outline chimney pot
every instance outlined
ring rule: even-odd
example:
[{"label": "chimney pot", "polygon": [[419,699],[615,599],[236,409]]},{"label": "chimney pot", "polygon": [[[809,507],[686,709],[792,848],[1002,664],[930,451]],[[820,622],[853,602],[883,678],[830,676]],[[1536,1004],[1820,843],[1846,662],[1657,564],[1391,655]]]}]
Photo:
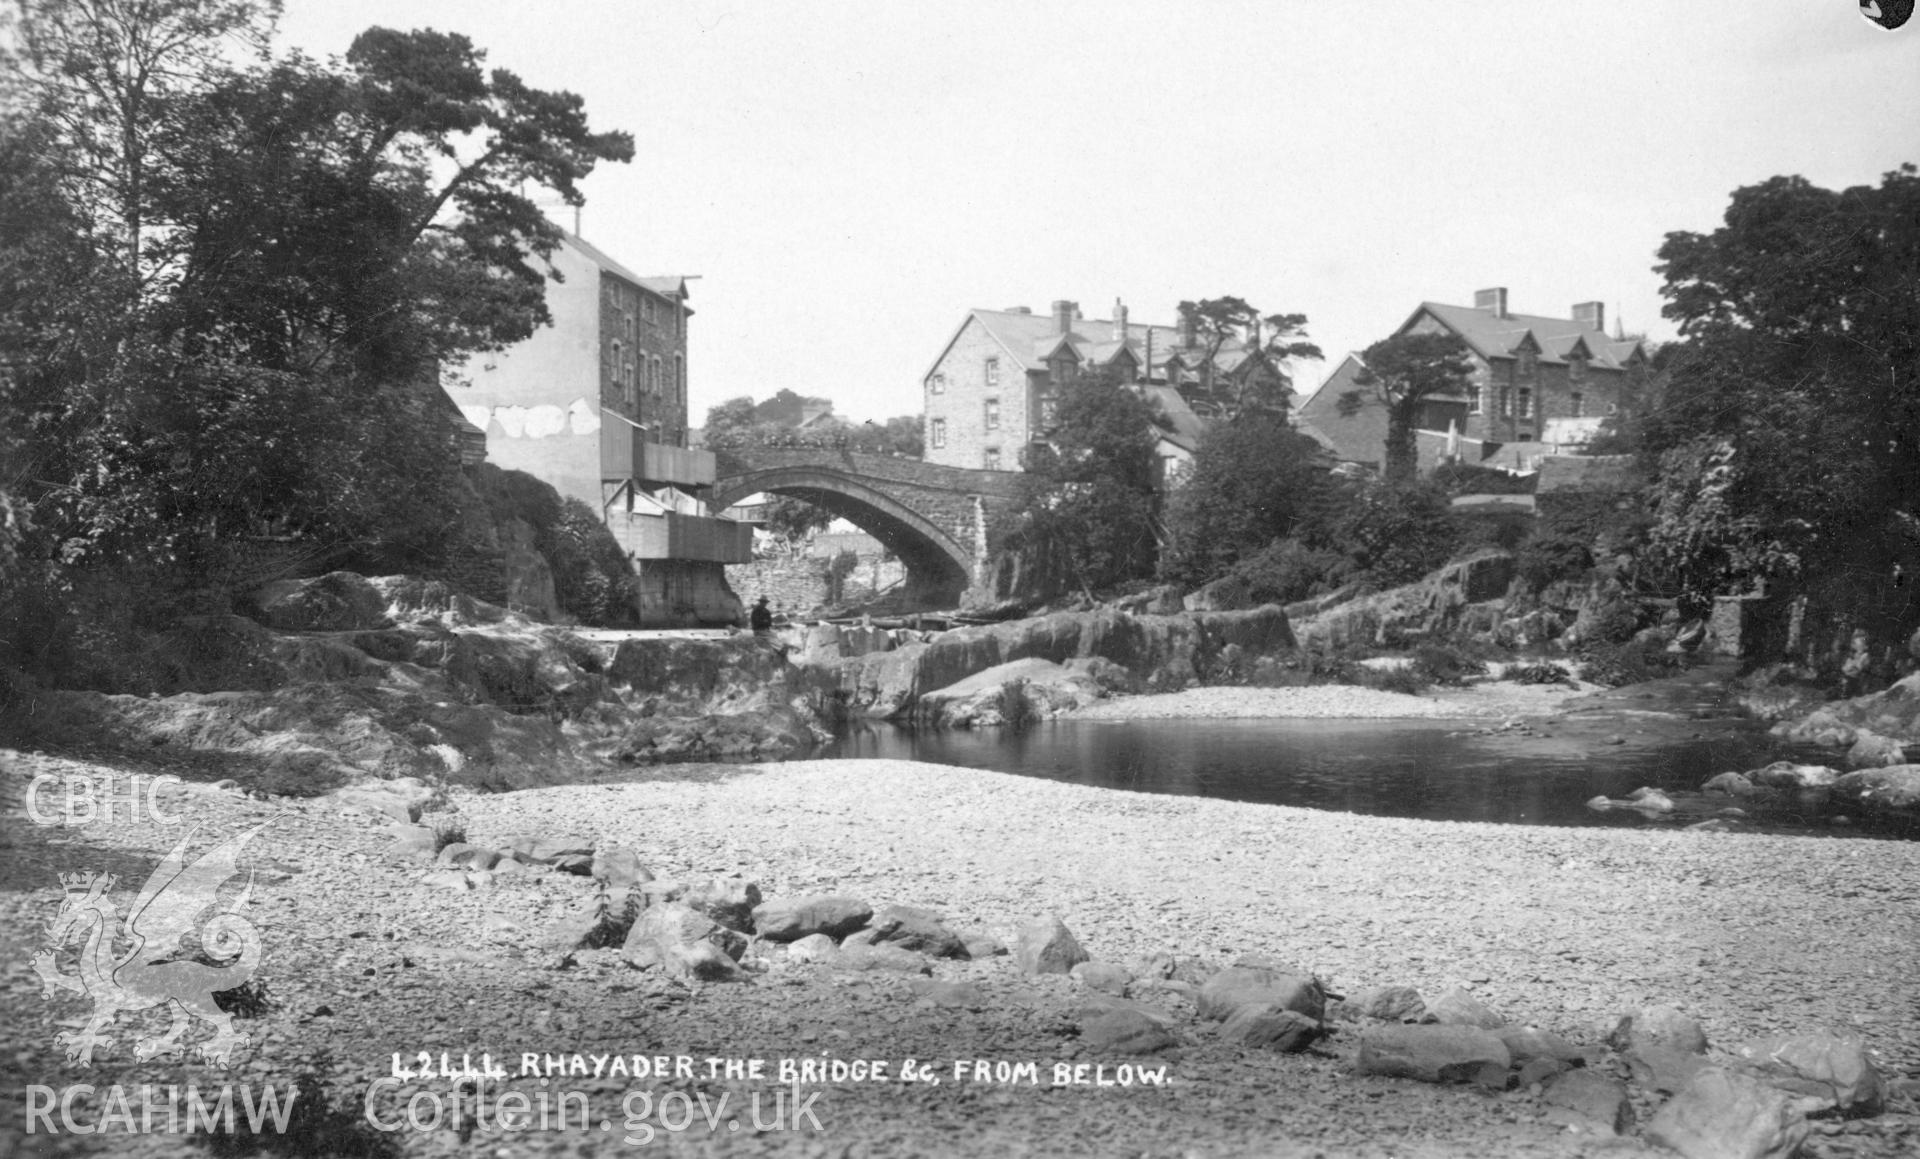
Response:
[{"label": "chimney pot", "polygon": [[1483,309],[1491,311],[1495,317],[1503,319],[1509,317],[1507,304],[1509,291],[1504,286],[1480,290],[1475,293],[1474,305],[1476,309]]}]

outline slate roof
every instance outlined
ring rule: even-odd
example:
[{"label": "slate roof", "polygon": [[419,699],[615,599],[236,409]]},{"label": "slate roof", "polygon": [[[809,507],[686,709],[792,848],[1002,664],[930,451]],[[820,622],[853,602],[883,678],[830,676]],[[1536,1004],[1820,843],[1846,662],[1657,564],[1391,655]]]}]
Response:
[{"label": "slate roof", "polygon": [[1618,370],[1625,368],[1628,359],[1641,347],[1637,340],[1612,340],[1602,331],[1577,320],[1510,313],[1502,318],[1489,310],[1424,301],[1409,319],[1409,324],[1422,313],[1429,313],[1462,337],[1475,352],[1488,359],[1510,357],[1530,333],[1540,350],[1541,361],[1562,364],[1578,342],[1584,340],[1592,366]]},{"label": "slate roof", "polygon": [[1633,490],[1640,484],[1633,455],[1577,456],[1550,455],[1541,460],[1539,481],[1536,490],[1540,494],[1569,491],[1608,492]]},{"label": "slate roof", "polygon": [[[1066,336],[1060,333],[1052,313],[1029,313],[975,308],[969,311],[969,318],[977,321],[1028,370],[1045,370],[1045,358],[1053,353],[1063,339],[1070,339],[1075,351],[1097,364],[1106,364],[1117,354],[1121,344],[1111,320],[1076,318]],[[1178,355],[1179,333],[1177,327],[1129,322],[1124,343],[1142,363],[1146,363],[1151,338],[1151,364],[1149,378],[1164,370],[1169,360]],[[1240,343],[1229,340],[1216,355],[1215,365],[1222,371],[1230,371],[1249,357]]]},{"label": "slate roof", "polygon": [[568,234],[563,236],[562,242],[580,253],[605,272],[669,300],[687,296],[687,279],[681,275],[644,277],[635,273],[603,251],[575,235]]}]

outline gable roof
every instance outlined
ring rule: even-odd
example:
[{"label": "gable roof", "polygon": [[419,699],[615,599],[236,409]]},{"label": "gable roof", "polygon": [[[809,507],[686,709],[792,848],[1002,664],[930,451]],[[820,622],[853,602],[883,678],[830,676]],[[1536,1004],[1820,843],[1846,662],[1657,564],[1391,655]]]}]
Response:
[{"label": "gable roof", "polygon": [[[970,323],[977,322],[1014,361],[1027,371],[1047,370],[1046,361],[1065,340],[1081,355],[1102,366],[1112,360],[1122,348],[1129,350],[1151,379],[1177,357],[1197,352],[1180,350],[1177,327],[1129,322],[1124,339],[1117,337],[1113,320],[1076,318],[1065,335],[1060,332],[1053,314],[973,308],[967,314],[922,377],[932,373]],[[1233,371],[1251,356],[1242,343],[1230,339],[1215,355],[1215,366],[1224,372]],[[1147,366],[1150,345],[1151,365]]]},{"label": "gable roof", "polygon": [[670,301],[683,300],[688,296],[687,278],[678,275],[645,277],[636,274],[604,252],[576,235],[563,234],[562,244],[573,249],[592,262],[604,273],[618,278]]},{"label": "gable roof", "polygon": [[1460,336],[1482,359],[1508,358],[1531,337],[1543,362],[1563,363],[1578,343],[1584,343],[1592,366],[1616,370],[1623,369],[1641,345],[1638,340],[1610,340],[1604,332],[1574,319],[1516,314],[1499,317],[1490,310],[1423,301],[1397,332],[1405,332],[1424,312]]}]

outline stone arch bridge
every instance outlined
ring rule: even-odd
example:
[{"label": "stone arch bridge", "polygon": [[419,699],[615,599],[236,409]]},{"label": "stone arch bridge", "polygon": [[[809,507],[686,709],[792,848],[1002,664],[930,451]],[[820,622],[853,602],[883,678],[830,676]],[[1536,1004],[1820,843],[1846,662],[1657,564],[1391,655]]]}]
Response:
[{"label": "stone arch bridge", "polygon": [[1019,475],[1009,472],[946,467],[908,458],[830,448],[757,446],[716,451],[716,478],[710,498],[716,512],[759,492],[786,495],[805,500],[851,522],[873,536],[904,563],[909,573],[904,598],[916,607],[952,607],[984,588],[988,523],[1012,502]]}]

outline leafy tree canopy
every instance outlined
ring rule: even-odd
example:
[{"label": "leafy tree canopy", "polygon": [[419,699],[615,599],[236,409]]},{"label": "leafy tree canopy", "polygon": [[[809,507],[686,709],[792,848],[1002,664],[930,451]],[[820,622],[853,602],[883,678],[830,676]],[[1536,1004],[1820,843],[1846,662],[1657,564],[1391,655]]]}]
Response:
[{"label": "leafy tree canopy", "polygon": [[1369,406],[1383,407],[1388,417],[1384,475],[1388,480],[1402,485],[1412,480],[1417,472],[1416,425],[1422,401],[1436,396],[1462,394],[1469,389],[1473,366],[1465,341],[1450,333],[1415,333],[1398,335],[1373,343],[1361,356],[1363,367],[1355,378],[1356,388],[1341,395],[1336,404],[1342,416],[1350,416]]},{"label": "leafy tree canopy", "polygon": [[[1179,303],[1180,315],[1191,318],[1204,353],[1202,388],[1223,417],[1231,420],[1243,414],[1258,412],[1283,412],[1289,407],[1292,390],[1290,359],[1319,360],[1324,356],[1319,347],[1307,339],[1305,314],[1274,313],[1265,315],[1240,297],[1228,296]],[[1266,359],[1272,375],[1238,375],[1221,382],[1215,374],[1214,360],[1230,340]]]},{"label": "leafy tree canopy", "polygon": [[1047,444],[1031,444],[1024,456],[1024,471],[1004,546],[1027,557],[1042,590],[1059,591],[1073,587],[1087,593],[1153,574],[1159,541],[1152,411],[1144,400],[1109,374],[1078,377],[1059,390],[1056,425]]},{"label": "leafy tree canopy", "polygon": [[1734,191],[1722,225],[1710,233],[1671,232],[1659,252],[1666,315],[1682,328],[1664,371],[1670,381],[1644,420],[1644,440],[1660,468],[1649,562],[1660,580],[1697,607],[1716,592],[1743,590],[1764,579],[1779,593],[1813,592],[1834,615],[1903,635],[1919,616],[1911,577],[1920,571],[1920,173],[1910,164],[1884,175],[1880,184],[1833,191],[1784,175]]}]

